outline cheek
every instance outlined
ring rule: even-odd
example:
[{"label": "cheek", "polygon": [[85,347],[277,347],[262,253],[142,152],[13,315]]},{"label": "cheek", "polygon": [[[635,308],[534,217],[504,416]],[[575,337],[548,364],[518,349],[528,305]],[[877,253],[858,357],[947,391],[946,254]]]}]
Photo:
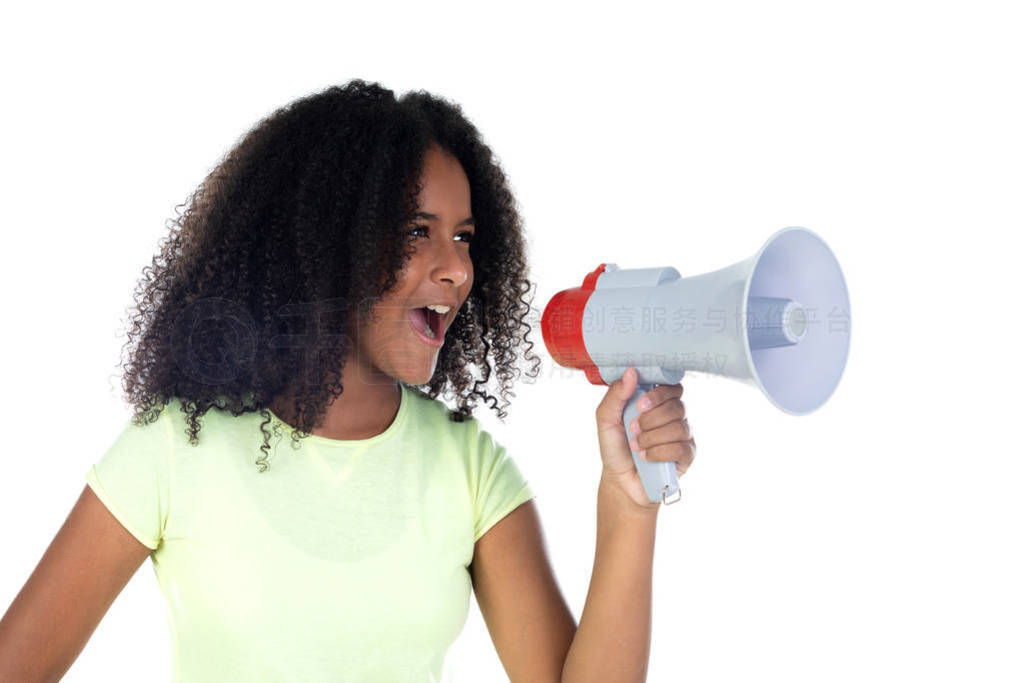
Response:
[{"label": "cheek", "polygon": [[392,315],[386,304],[377,303],[372,313],[375,318],[371,318],[370,313],[366,314],[357,330],[358,337],[355,341],[366,350],[373,350],[381,340],[386,338],[389,334],[393,335],[394,324]]}]

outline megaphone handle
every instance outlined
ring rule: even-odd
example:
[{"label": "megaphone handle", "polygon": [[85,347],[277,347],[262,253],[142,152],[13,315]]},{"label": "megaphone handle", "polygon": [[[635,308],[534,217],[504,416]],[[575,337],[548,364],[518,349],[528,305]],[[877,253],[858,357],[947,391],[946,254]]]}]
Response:
[{"label": "megaphone handle", "polygon": [[[681,499],[681,494],[674,500],[668,501],[667,497],[679,491],[675,462],[652,462],[639,458],[637,451],[630,450],[646,494],[651,502],[661,502],[667,505],[676,502]],[[640,414],[636,404],[642,396],[653,388],[655,384],[638,384],[634,393],[627,403],[623,415],[623,422],[627,442],[634,436],[629,430],[629,424]]]}]

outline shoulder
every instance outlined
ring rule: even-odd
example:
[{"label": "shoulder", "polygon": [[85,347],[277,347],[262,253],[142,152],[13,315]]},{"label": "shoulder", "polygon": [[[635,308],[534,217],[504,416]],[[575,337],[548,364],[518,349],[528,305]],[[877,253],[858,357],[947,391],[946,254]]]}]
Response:
[{"label": "shoulder", "polygon": [[181,405],[166,404],[162,407],[157,404],[152,408],[142,412],[134,411],[124,420],[98,461],[94,463],[95,471],[108,477],[117,476],[129,479],[160,479],[162,486],[170,476],[169,472],[176,448],[175,442],[186,437],[176,434],[179,423],[175,421],[175,412]]},{"label": "shoulder", "polygon": [[437,398],[432,398],[417,388],[406,386],[410,396],[410,417],[415,428],[428,438],[441,440],[457,445],[462,452],[478,452],[481,446],[492,449],[496,443],[477,418],[470,416],[458,421],[458,412]]},{"label": "shoulder", "polygon": [[[216,405],[210,407],[203,414],[198,416],[196,422],[197,429],[196,438],[197,442],[193,444],[190,435],[191,431],[190,414],[195,412],[194,403],[179,397],[170,397],[163,407],[155,423],[162,424],[173,445],[178,448],[185,444],[202,445],[220,435],[234,438],[238,436],[238,430],[248,426],[242,424],[245,420],[236,419],[232,412]],[[249,420],[262,420],[258,411],[241,414]]]},{"label": "shoulder", "polygon": [[140,413],[135,409],[125,418],[117,435],[112,450],[119,450],[123,449],[134,450],[143,445],[154,451],[166,449],[173,438],[173,430],[174,410],[178,408],[168,404],[162,406],[158,405]]},{"label": "shoulder", "polygon": [[422,425],[443,430],[454,434],[470,432],[479,426],[476,419],[471,416],[461,421],[457,421],[457,411],[449,407],[438,398],[432,398],[425,392],[415,387],[404,385],[404,389],[409,397],[409,414]]}]

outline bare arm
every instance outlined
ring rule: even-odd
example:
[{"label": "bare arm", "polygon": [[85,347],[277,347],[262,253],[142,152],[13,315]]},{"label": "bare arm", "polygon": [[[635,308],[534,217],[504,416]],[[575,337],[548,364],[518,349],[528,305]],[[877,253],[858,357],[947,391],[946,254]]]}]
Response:
[{"label": "bare arm", "polygon": [[79,498],[33,572],[0,621],[0,681],[58,681],[72,665],[112,603],[152,550],[141,543],[125,529],[86,485]]},{"label": "bare arm", "polygon": [[598,494],[596,552],[589,590],[577,630],[568,651],[562,672],[562,683],[590,681],[642,682],[646,680],[651,638],[652,588],[653,558],[658,507],[642,511],[615,487],[605,485],[603,475]]},{"label": "bare arm", "polygon": [[473,559],[469,569],[478,605],[499,657],[511,683],[557,683],[576,627],[574,619],[558,586],[547,555],[538,511],[533,500],[528,500],[498,522],[476,542]]}]

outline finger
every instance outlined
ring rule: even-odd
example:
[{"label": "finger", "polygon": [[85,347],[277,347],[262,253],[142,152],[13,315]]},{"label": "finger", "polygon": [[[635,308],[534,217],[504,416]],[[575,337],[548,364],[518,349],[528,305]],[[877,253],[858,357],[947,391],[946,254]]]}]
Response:
[{"label": "finger", "polygon": [[682,458],[676,462],[676,467],[677,477],[683,475],[691,467],[695,457],[695,445],[694,445],[689,455]]},{"label": "finger", "polygon": [[675,421],[654,429],[642,431],[630,439],[630,446],[639,446],[633,450],[647,450],[650,457],[650,452],[660,446],[673,444],[675,442],[687,442],[693,437],[687,420]]},{"label": "finger", "polygon": [[646,449],[641,449],[644,453],[644,459],[651,461],[672,462],[685,461],[694,455],[695,451],[692,441],[674,441],[669,443],[659,445]]},{"label": "finger", "polygon": [[680,398],[684,390],[682,385],[677,383],[672,385],[659,385],[641,395],[640,403],[645,397],[649,402],[649,406],[648,410],[654,408],[668,400]]},{"label": "finger", "polygon": [[642,412],[627,426],[631,435],[637,432],[636,427],[643,431],[656,428],[674,421],[678,422],[686,417],[685,405],[677,399],[668,401],[653,409]]},{"label": "finger", "polygon": [[596,408],[595,413],[600,430],[621,428],[623,411],[630,398],[636,390],[638,376],[635,368],[631,367],[626,370],[623,376],[616,380],[610,385],[603,398]]}]

